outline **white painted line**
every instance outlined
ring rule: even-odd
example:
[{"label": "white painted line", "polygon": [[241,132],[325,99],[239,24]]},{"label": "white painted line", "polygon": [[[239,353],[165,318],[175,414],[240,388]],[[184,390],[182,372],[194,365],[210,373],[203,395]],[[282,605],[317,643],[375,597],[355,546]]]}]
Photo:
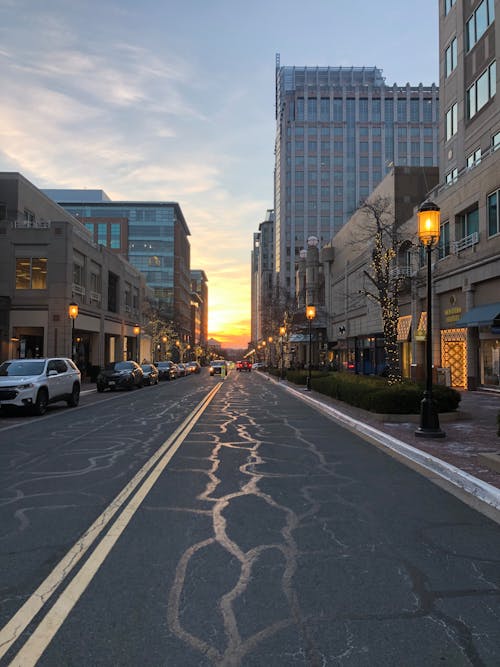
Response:
[{"label": "white painted line", "polygon": [[[11,663],[11,665],[34,665],[75,603],[82,593],[154,483],[184,439],[192,429],[222,385],[216,384],[190,415],[161,446],[74,545],[37,589],[0,632],[0,658],[6,653],[49,599],[54,594],[109,523],[128,498],[150,473],[143,485],[129,503],[67,589],[70,593],[63,592],[59,599]],[[62,616],[61,609],[67,609],[66,616]],[[95,565],[91,562],[95,557]]]}]

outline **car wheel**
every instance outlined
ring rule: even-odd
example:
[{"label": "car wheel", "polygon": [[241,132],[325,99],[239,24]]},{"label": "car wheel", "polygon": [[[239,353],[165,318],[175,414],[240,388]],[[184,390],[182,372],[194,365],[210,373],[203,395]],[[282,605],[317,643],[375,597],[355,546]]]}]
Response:
[{"label": "car wheel", "polygon": [[102,393],[104,390],[104,386],[101,384],[97,384],[97,392]]},{"label": "car wheel", "polygon": [[67,401],[67,405],[70,407],[74,407],[78,406],[80,394],[80,387],[78,383],[74,383],[73,389],[69,399]]},{"label": "car wheel", "polygon": [[48,394],[46,389],[42,388],[38,391],[36,400],[33,406],[33,412],[35,415],[42,416],[47,411],[48,401]]}]

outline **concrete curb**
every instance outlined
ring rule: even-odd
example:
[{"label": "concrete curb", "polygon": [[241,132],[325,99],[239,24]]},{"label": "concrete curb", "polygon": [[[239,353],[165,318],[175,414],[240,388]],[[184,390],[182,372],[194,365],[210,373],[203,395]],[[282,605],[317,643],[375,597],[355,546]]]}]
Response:
[{"label": "concrete curb", "polygon": [[480,480],[460,469],[416,448],[349,416],[311,396],[284,383],[270,378],[277,385],[291,394],[307,403],[333,420],[343,425],[353,432],[358,434],[409,467],[422,474],[431,481],[496,522],[500,524],[500,489]]}]

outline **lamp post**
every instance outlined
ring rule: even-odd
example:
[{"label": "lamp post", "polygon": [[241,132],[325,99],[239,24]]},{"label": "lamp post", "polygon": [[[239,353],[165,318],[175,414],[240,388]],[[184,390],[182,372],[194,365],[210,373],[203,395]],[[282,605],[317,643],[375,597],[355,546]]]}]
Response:
[{"label": "lamp post", "polygon": [[313,305],[308,305],[306,308],[306,317],[309,323],[309,353],[308,374],[307,378],[306,391],[311,391],[312,351],[312,322],[316,316],[316,307]]},{"label": "lamp post", "polygon": [[279,331],[280,335],[281,357],[281,366],[280,379],[283,380],[285,379],[284,370],[284,337],[286,333],[286,328],[285,326],[281,326]]},{"label": "lamp post", "polygon": [[418,232],[419,240],[425,248],[427,256],[427,316],[426,339],[426,386],[421,403],[420,422],[419,428],[415,431],[415,435],[420,437],[437,438],[445,437],[445,433],[440,429],[438,413],[433,400],[432,389],[432,282],[431,255],[432,249],[438,244],[440,233],[440,209],[436,204],[430,201],[425,201],[418,210]]},{"label": "lamp post", "polygon": [[163,348],[163,359],[166,360],[166,356],[167,356],[166,352],[167,336],[162,336]]},{"label": "lamp post", "polygon": [[273,353],[272,355],[273,347],[272,345],[273,341],[273,337],[269,335],[268,340],[269,345],[268,350],[269,365],[268,363],[269,368],[273,368]]},{"label": "lamp post", "polygon": [[78,304],[74,302],[70,302],[68,309],[68,314],[72,321],[71,342],[71,358],[74,362],[74,335],[75,321],[78,316],[79,310]]},{"label": "lamp post", "polygon": [[135,325],[133,329],[133,332],[136,337],[136,360],[138,364],[140,360],[140,336],[141,330],[140,326],[136,325]]}]

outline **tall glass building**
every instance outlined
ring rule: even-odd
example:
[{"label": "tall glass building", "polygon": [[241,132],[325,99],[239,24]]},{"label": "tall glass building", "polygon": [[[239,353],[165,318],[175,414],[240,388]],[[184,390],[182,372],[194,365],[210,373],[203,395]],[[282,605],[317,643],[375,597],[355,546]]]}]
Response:
[{"label": "tall glass building", "polygon": [[437,166],[439,121],[438,86],[387,85],[380,69],[373,67],[307,67],[281,66],[277,55],[276,68],[275,208],[275,259],[278,285],[293,294],[295,264],[310,235],[317,237],[322,245],[328,242],[393,166]]},{"label": "tall glass building", "polygon": [[[165,319],[174,321],[180,334],[190,332],[191,322],[191,294],[189,230],[179,205],[173,202],[125,202],[105,200],[89,202],[82,199],[78,201],[77,195],[64,199],[65,191],[44,191],[53,198],[66,210],[82,221],[93,235],[96,242],[123,254],[133,266],[144,274],[147,285],[151,287],[158,302],[161,315]],[[126,234],[120,231],[125,222]],[[121,247],[124,238],[127,246]]]}]

